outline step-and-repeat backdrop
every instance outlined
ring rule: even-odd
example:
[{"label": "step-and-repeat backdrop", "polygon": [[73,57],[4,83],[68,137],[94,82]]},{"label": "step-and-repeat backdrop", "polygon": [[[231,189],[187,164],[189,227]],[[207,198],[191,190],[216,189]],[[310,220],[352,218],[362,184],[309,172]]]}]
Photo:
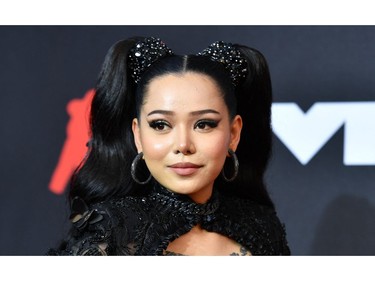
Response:
[{"label": "step-and-repeat backdrop", "polygon": [[293,255],[375,255],[375,26],[0,26],[0,255],[43,255],[61,239],[69,226],[67,219],[69,212],[65,193],[71,173],[84,154],[87,137],[87,115],[93,87],[105,54],[109,47],[120,39],[136,35],[161,37],[176,53],[197,53],[214,41],[221,40],[248,45],[259,49],[267,58],[272,76],[274,99],[272,111],[272,122],[274,134],[274,151],[267,175],[268,188],[281,219],[286,225],[288,238]]}]

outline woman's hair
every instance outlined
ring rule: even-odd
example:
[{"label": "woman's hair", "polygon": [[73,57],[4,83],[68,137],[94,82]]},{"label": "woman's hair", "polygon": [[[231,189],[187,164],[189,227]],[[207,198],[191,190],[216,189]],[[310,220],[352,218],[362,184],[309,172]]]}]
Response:
[{"label": "woman's hair", "polygon": [[[227,183],[219,176],[215,182],[215,187],[227,194],[251,199],[265,205],[273,206],[264,182],[264,175],[271,153],[271,142],[272,138],[270,117],[271,111],[272,94],[270,77],[268,67],[265,59],[259,51],[249,47],[236,44],[232,45],[241,52],[241,56],[246,59],[248,67],[245,79],[239,85],[234,86],[227,69],[219,62],[211,60],[209,56],[197,55],[180,56],[176,55],[170,55],[159,58],[143,73],[140,80],[135,83],[129,64],[129,53],[136,43],[144,39],[143,37],[135,37],[115,43],[108,51],[98,78],[95,95],[92,102],[90,119],[91,133],[91,140],[86,158],[76,170],[72,178],[69,194],[70,199],[79,196],[87,202],[101,201],[112,197],[141,194],[150,189],[151,182],[145,185],[140,185],[134,182],[131,176],[131,163],[137,154],[132,131],[132,120],[139,115],[139,111],[149,84],[156,77],[170,73],[182,73],[187,71],[205,74],[211,77],[220,88],[231,118],[237,114],[241,115],[243,122],[242,136],[236,152],[240,164],[238,176],[233,182]],[[150,172],[144,169],[143,174],[136,175],[142,179],[146,179]],[[232,159],[227,159],[228,165]]]}]

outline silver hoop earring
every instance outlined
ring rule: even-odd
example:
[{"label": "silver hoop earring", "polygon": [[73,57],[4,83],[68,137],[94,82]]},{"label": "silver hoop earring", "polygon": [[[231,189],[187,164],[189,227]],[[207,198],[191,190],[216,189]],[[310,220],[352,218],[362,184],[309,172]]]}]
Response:
[{"label": "silver hoop earring", "polygon": [[143,156],[143,152],[140,152],[134,159],[131,165],[131,175],[134,181],[137,183],[142,185],[147,183],[151,180],[152,176],[150,173],[150,176],[144,181],[139,181],[136,177],[136,169],[139,162],[142,158]]},{"label": "silver hoop earring", "polygon": [[222,175],[225,181],[230,182],[234,180],[237,177],[239,169],[239,162],[237,157],[235,153],[232,149],[228,149],[229,155],[230,153],[230,158],[232,158],[234,167],[234,171],[232,177],[228,178],[227,177],[225,174],[224,166],[221,172]]}]

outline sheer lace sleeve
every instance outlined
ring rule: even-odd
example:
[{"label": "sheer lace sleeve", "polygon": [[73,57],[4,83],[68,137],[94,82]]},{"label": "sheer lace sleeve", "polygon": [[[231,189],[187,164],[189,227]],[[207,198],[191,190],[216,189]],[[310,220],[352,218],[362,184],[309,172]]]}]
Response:
[{"label": "sheer lace sleeve", "polygon": [[72,212],[70,218],[72,225],[70,232],[67,238],[62,242],[58,248],[49,250],[47,254],[50,255],[108,255],[110,250],[111,238],[112,221],[105,207],[100,204],[94,205],[89,208],[83,200],[77,197],[72,200]]},{"label": "sheer lace sleeve", "polygon": [[69,235],[56,249],[52,249],[48,251],[47,255],[139,255],[144,242],[147,238],[143,237],[150,224],[149,219],[150,213],[146,201],[141,198],[136,198],[130,197],[112,200],[94,204],[89,206],[81,199],[77,197],[72,202],[72,213],[70,217],[72,225]]}]

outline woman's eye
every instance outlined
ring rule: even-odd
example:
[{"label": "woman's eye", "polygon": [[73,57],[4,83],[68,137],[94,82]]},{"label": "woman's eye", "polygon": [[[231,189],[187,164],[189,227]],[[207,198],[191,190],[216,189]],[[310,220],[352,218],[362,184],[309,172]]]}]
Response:
[{"label": "woman's eye", "polygon": [[208,130],[217,127],[218,123],[217,121],[211,120],[201,120],[197,122],[194,127],[195,129],[204,130]]},{"label": "woman's eye", "polygon": [[169,127],[170,127],[168,123],[164,121],[151,121],[150,123],[149,121],[149,126],[155,130],[158,131],[162,131],[168,128]]}]

